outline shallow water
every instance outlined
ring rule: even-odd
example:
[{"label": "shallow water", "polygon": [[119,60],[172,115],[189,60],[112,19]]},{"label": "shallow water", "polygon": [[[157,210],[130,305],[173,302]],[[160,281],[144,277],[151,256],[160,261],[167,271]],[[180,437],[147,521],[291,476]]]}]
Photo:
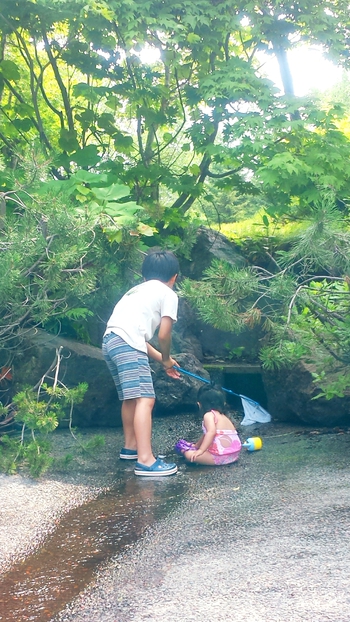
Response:
[{"label": "shallow water", "polygon": [[115,489],[80,507],[73,509],[60,520],[57,528],[40,549],[25,560],[15,566],[0,579],[0,620],[5,622],[48,621],[90,583],[97,568],[115,554],[120,552],[128,545],[134,542],[158,520],[167,515],[183,496],[186,488],[185,482],[175,477],[153,479],[137,478],[126,471],[124,481],[120,481]]}]

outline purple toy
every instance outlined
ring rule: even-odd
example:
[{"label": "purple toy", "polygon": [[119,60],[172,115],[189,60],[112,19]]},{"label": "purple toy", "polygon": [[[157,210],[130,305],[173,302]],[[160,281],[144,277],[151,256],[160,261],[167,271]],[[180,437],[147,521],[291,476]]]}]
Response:
[{"label": "purple toy", "polygon": [[174,447],[174,448],[176,452],[177,453],[181,455],[185,452],[190,450],[195,451],[196,447],[194,443],[187,441],[184,439],[179,439],[179,440]]}]

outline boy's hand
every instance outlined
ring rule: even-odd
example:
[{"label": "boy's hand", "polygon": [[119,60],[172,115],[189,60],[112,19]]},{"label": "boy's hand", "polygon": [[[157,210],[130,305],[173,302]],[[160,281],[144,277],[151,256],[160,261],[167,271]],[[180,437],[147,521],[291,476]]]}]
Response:
[{"label": "boy's hand", "polygon": [[167,375],[170,377],[178,379],[182,376],[180,374],[177,370],[176,367],[178,367],[179,366],[177,362],[172,358],[171,357],[166,361],[162,361],[162,364],[165,369]]}]

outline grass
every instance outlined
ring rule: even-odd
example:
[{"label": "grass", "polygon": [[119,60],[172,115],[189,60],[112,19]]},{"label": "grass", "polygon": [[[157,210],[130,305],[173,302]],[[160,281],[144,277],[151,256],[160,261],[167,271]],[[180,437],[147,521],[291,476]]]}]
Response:
[{"label": "grass", "polygon": [[297,222],[293,221],[274,221],[267,217],[266,212],[262,209],[257,212],[251,217],[241,221],[229,223],[224,223],[220,226],[214,226],[229,239],[235,241],[251,238],[278,238],[284,242],[294,238],[309,225],[308,221]]}]

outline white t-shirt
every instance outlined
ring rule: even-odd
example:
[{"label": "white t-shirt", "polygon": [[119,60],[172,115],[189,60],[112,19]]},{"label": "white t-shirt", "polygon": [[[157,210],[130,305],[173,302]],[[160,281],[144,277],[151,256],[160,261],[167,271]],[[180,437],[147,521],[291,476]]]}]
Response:
[{"label": "white t-shirt", "polygon": [[128,291],[116,305],[107,324],[105,334],[114,333],[118,335],[127,343],[132,347],[140,351],[148,353],[146,344],[153,336],[155,331],[161,322],[161,318],[165,316],[170,317],[173,321],[177,321],[178,298],[177,294],[170,288],[162,282],[158,280],[150,280],[144,282]]}]

